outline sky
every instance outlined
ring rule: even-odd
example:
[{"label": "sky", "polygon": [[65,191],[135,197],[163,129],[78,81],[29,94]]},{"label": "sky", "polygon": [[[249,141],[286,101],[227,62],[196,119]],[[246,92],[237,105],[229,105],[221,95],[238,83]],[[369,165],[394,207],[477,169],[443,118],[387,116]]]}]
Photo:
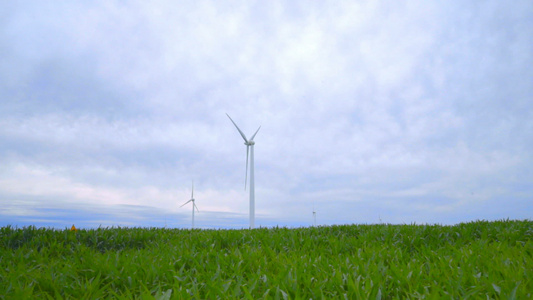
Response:
[{"label": "sky", "polygon": [[191,228],[191,205],[179,207],[191,198],[191,182],[199,211],[194,217],[197,228],[248,228],[249,193],[244,188],[247,147],[226,112],[249,138],[261,126],[255,138],[255,226],[303,227],[313,225],[313,209],[317,225],[390,223],[395,224],[454,224],[478,220],[533,219],[533,2],[529,0],[503,1],[151,1],[38,1],[3,1],[0,6],[0,225],[50,227],[54,228],[143,227]]}]

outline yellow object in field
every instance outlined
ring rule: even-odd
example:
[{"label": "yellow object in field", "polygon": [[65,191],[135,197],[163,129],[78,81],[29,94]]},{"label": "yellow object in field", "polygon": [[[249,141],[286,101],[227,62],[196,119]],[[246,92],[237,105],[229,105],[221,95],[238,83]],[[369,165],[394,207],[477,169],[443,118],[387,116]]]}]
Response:
[{"label": "yellow object in field", "polygon": [[71,231],[77,231],[76,226],[75,228],[74,223],[71,228]]}]

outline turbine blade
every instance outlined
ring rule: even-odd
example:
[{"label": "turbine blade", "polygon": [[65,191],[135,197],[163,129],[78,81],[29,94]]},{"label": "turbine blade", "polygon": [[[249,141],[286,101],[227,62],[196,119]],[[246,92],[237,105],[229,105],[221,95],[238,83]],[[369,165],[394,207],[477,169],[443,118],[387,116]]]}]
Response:
[{"label": "turbine blade", "polygon": [[260,125],[259,127],[252,137],[251,137],[250,141],[253,141],[254,138],[258,132],[261,127]]},{"label": "turbine blade", "polygon": [[245,189],[246,191],[247,182],[248,166],[249,149],[249,147],[251,146],[247,145],[247,151],[246,164],[245,179]]},{"label": "turbine blade", "polygon": [[182,207],[192,201],[192,199],[188,201],[181,205],[180,207]]},{"label": "turbine blade", "polygon": [[191,199],[195,198],[193,197],[194,191],[194,181],[192,181],[192,188]]},{"label": "turbine blade", "polygon": [[245,135],[244,134],[239,128],[236,124],[227,113],[226,114],[231,121],[237,129],[243,138],[245,142],[249,142],[248,141]]},{"label": "turbine blade", "polygon": [[197,207],[196,204],[195,205],[193,201],[193,203],[194,209],[195,207],[198,213],[199,211]]}]

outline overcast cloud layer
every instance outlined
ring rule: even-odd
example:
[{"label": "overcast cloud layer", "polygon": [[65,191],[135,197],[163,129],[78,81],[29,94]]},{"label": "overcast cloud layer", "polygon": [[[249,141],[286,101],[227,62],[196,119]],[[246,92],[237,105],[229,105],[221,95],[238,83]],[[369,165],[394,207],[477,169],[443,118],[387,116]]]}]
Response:
[{"label": "overcast cloud layer", "polygon": [[255,138],[256,196],[256,226],[310,226],[314,205],[319,225],[354,223],[434,223],[451,224],[479,219],[532,219],[533,211],[533,2],[527,1],[318,1],[241,1],[93,1],[77,3],[52,1],[5,1],[0,6],[0,225],[65,227],[130,226],[190,227],[190,207],[178,207],[190,198],[191,180],[195,181],[195,199],[200,211],[196,216],[196,225],[205,228],[239,228],[248,226],[248,193],[244,189],[246,146],[224,113],[228,113],[248,136],[263,125]]}]

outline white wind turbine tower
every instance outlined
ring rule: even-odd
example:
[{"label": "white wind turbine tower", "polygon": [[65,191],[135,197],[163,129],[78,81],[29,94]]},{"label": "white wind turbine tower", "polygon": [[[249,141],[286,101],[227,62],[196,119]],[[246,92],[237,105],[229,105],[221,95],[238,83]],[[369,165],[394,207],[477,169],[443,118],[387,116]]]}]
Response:
[{"label": "white wind turbine tower", "polygon": [[248,158],[250,154],[250,202],[249,211],[250,225],[250,229],[253,229],[255,225],[255,201],[254,178],[254,146],[255,142],[253,140],[256,135],[261,127],[261,125],[249,140],[248,140],[244,134],[239,128],[236,124],[226,112],[226,114],[230,120],[235,126],[243,138],[247,147],[246,169],[245,178],[245,190],[246,188],[247,179],[248,173]]},{"label": "white wind turbine tower", "polygon": [[312,214],[313,212],[313,218],[315,228],[316,226],[316,213],[314,203],[313,201],[313,210]]},{"label": "white wind turbine tower", "polygon": [[199,211],[196,205],[195,204],[195,200],[193,196],[194,190],[194,181],[192,184],[192,188],[191,199],[186,202],[182,205],[179,207],[182,207],[190,202],[192,202],[192,229],[194,229],[194,224],[195,208],[199,213]]}]

